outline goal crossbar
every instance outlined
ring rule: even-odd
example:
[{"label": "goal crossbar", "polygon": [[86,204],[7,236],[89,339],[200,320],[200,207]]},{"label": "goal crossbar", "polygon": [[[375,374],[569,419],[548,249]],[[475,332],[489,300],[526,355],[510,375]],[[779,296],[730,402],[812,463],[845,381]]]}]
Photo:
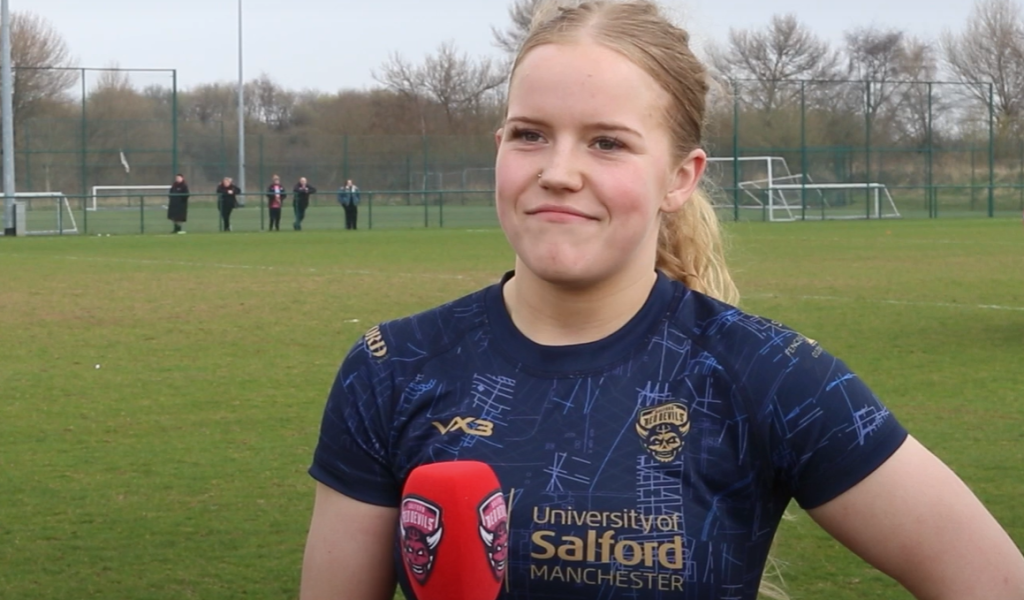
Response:
[{"label": "goal crossbar", "polygon": [[[166,192],[170,189],[170,185],[96,185],[91,188],[90,203],[88,210],[93,211],[97,210],[98,206],[98,198],[104,197],[102,192],[125,192],[149,190],[160,190]],[[107,194],[108,196],[117,197],[123,197],[131,194]],[[161,194],[143,194],[147,196],[156,196]]]}]

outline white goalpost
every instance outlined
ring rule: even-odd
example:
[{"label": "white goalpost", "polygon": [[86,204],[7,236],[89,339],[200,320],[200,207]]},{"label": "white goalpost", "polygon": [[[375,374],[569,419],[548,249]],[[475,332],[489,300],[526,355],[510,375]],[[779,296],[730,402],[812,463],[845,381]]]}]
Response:
[{"label": "white goalpost", "polygon": [[[162,195],[156,192],[161,191],[165,192],[164,197],[169,191],[170,185],[97,185],[92,187],[87,210],[94,211],[98,209],[100,205],[99,201],[105,198],[114,198],[127,200],[118,208],[130,206],[130,198],[137,196],[154,197]],[[131,192],[142,192],[139,194],[134,194]]]},{"label": "white goalpost", "polygon": [[[900,218],[901,216],[886,185],[881,183],[824,183],[790,184],[780,183],[772,187],[779,193],[775,196],[782,201],[783,206],[768,206],[769,213],[775,221],[791,220],[850,219],[869,219]],[[855,203],[841,210],[831,206],[827,201],[829,195],[836,192],[865,197],[867,204],[863,205]],[[801,194],[803,190],[817,194],[824,200],[819,206],[808,206],[798,203],[795,207],[785,203],[784,192],[789,192],[791,196]],[[780,208],[786,213],[786,217],[775,216],[775,211]]]},{"label": "white goalpost", "polygon": [[[768,221],[891,218],[899,218],[900,214],[885,184],[874,182],[817,183],[808,174],[792,172],[783,156],[745,156],[741,157],[709,157],[709,176],[722,188],[732,188],[739,194],[739,201],[723,202],[715,207],[720,209],[735,208],[761,211]],[[722,183],[735,180],[735,186]],[[727,170],[732,164],[732,174]]]},{"label": "white goalpost", "polygon": [[15,201],[23,203],[25,212],[25,235],[53,235],[78,234],[77,222],[66,196],[61,192],[14,192]]}]

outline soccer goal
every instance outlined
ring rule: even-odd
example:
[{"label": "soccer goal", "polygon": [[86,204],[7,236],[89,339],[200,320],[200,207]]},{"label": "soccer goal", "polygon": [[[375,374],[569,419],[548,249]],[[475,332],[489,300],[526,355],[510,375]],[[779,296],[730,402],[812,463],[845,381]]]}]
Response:
[{"label": "soccer goal", "polygon": [[14,196],[16,201],[22,204],[25,212],[25,235],[53,235],[78,234],[77,222],[73,211],[66,196],[60,192],[16,192]]},{"label": "soccer goal", "polygon": [[[808,175],[792,172],[784,156],[764,156],[718,157],[709,157],[706,177],[721,193],[714,195],[719,202],[715,207],[720,209],[735,208],[758,212],[766,215],[768,219],[773,220],[774,207],[784,210],[790,203],[786,197],[793,193],[774,188],[780,185],[813,183],[813,179]],[[828,201],[819,195],[814,201],[819,202]],[[801,190],[801,199],[806,192]]]},{"label": "soccer goal", "polygon": [[748,157],[712,157],[708,159],[708,176],[720,191],[733,192],[718,195],[721,199],[716,207],[721,209],[736,208],[760,211],[768,221],[898,218],[900,214],[885,184],[870,182],[816,183],[809,174],[792,172],[783,156],[753,156]]},{"label": "soccer goal", "polygon": [[[122,185],[101,185],[93,186],[87,209],[93,212],[99,208],[127,208],[132,206],[132,199],[137,200],[141,197],[149,198],[162,195],[166,205],[166,197],[171,185],[136,185],[132,186]],[[160,195],[159,190],[165,193]]]},{"label": "soccer goal", "polygon": [[[847,182],[840,183],[776,184],[769,189],[767,212],[771,221],[850,219],[875,219],[900,218],[901,216],[889,191],[885,184],[874,182],[863,183]],[[801,201],[802,196],[807,200]]]}]

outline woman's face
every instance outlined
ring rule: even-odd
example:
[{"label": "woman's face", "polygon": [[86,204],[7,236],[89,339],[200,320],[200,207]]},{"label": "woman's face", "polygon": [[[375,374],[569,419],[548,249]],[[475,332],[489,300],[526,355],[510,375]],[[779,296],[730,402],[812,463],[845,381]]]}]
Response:
[{"label": "woman's face", "polygon": [[504,125],[497,133],[496,202],[500,223],[517,255],[517,269],[526,268],[548,282],[572,285],[590,285],[623,275],[650,273],[655,263],[660,213],[678,210],[689,196],[703,169],[704,154],[698,150],[681,162],[674,157],[671,137],[663,116],[670,98],[652,77],[620,53],[590,42],[542,45],[530,51],[519,63],[510,85],[508,111]]}]

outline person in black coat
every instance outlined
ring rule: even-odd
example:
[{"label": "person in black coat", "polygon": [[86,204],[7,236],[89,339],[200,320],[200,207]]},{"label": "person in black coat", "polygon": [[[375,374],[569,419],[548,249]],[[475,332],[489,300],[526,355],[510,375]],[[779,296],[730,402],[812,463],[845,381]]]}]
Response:
[{"label": "person in black coat", "polygon": [[241,193],[240,188],[232,183],[232,177],[224,177],[222,181],[218,186],[216,190],[218,207],[221,218],[222,231],[226,232],[231,231],[230,220],[231,213],[238,203],[238,198]]},{"label": "person in black coat", "polygon": [[185,233],[182,226],[187,220],[188,201],[190,192],[183,175],[179,173],[175,177],[174,181],[169,190],[169,199],[167,213],[167,218],[172,221],[174,225],[172,233]]},{"label": "person in black coat", "polygon": [[308,184],[306,177],[301,177],[293,190],[293,207],[295,215],[295,221],[293,226],[295,230],[301,230],[307,207],[308,209],[310,195],[316,193],[316,188]]}]

